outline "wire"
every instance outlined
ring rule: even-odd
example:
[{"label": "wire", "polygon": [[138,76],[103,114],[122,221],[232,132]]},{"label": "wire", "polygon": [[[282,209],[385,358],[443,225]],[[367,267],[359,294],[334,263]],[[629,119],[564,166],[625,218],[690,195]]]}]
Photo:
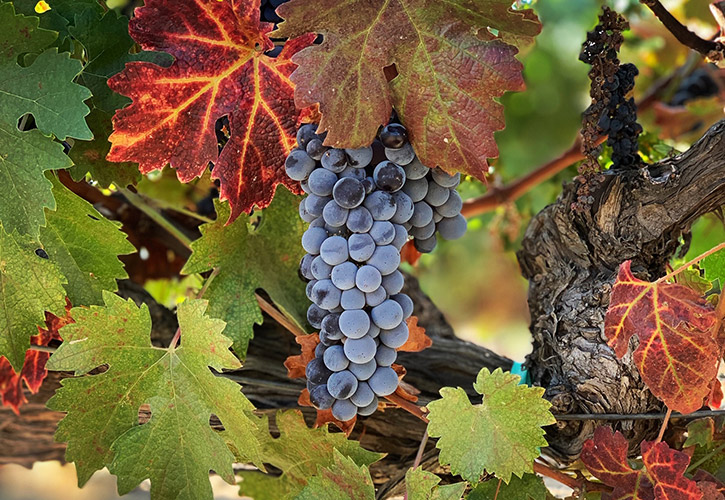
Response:
[{"label": "wire", "polygon": [[[614,414],[605,413],[601,414],[574,414],[554,415],[557,421],[603,420],[616,421],[641,420],[661,420],[665,418],[666,413],[656,413],[624,414]],[[671,419],[687,419],[687,420],[711,416],[725,416],[725,410],[704,410],[686,414],[672,413]]]}]

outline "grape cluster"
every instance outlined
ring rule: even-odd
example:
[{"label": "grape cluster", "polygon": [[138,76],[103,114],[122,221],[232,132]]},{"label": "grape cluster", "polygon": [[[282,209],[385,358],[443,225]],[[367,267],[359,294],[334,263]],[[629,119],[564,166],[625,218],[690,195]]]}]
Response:
[{"label": "grape cluster", "polygon": [[397,351],[408,339],[407,319],[413,314],[413,301],[403,292],[404,278],[399,268],[401,260],[400,251],[411,234],[419,251],[431,251],[435,246],[435,230],[439,230],[442,237],[452,239],[462,236],[466,229],[466,220],[460,215],[461,201],[455,189],[460,178],[421,164],[408,141],[405,128],[399,124],[391,124],[384,128],[371,146],[358,149],[340,149],[323,146],[324,136],[316,134],[316,124],[305,124],[297,132],[298,147],[291,152],[285,161],[287,175],[300,183],[307,196],[300,202],[299,215],[309,226],[302,238],[302,245],[307,253],[300,262],[300,275],[307,283],[307,296],[312,301],[307,314],[308,322],[319,331],[320,342],[315,351],[315,357],[306,367],[307,386],[312,404],[319,409],[331,409],[335,418],[345,422],[357,415],[368,416],[376,410],[379,398],[392,394],[398,386],[398,376],[391,366],[397,356]]},{"label": "grape cluster", "polygon": [[697,98],[704,97],[709,97],[717,94],[719,91],[718,83],[713,78],[712,74],[717,74],[717,67],[711,64],[706,67],[701,67],[696,69],[686,78],[679,85],[670,102],[674,106],[681,106]]},{"label": "grape cluster", "polygon": [[607,144],[612,148],[612,155],[613,169],[637,167],[641,162],[638,152],[638,137],[643,130],[641,125],[637,123],[637,107],[633,97],[627,98],[627,94],[634,88],[634,80],[638,73],[637,67],[630,63],[620,65],[615,75],[606,81],[603,86],[606,91],[611,92],[605,109],[602,113],[598,122],[598,127],[604,134],[608,134]]},{"label": "grape cluster", "polygon": [[[625,18],[615,11],[605,6],[600,14],[597,26],[589,32],[580,52],[580,60],[592,66],[589,75],[591,82],[590,94],[592,102],[583,115],[582,128],[583,143],[582,148],[586,158],[580,167],[580,174],[591,175],[599,171],[598,157],[599,153],[598,142],[599,136],[603,134],[609,135],[607,144],[612,148],[613,169],[638,168],[641,162],[638,152],[638,137],[643,128],[637,123],[636,106],[633,98],[626,98],[634,87],[634,80],[638,73],[637,68],[632,64],[621,64],[617,54],[624,40],[622,32],[630,27]],[[579,198],[588,198],[587,193],[581,192]]]}]

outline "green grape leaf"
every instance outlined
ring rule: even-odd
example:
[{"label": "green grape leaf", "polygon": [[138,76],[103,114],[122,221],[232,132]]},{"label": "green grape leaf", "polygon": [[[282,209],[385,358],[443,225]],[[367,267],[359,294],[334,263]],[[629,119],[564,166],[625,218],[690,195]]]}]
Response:
[{"label": "green grape leaf", "polygon": [[[326,427],[314,429],[308,428],[300,411],[291,410],[277,413],[276,422],[281,435],[277,438],[270,437],[264,444],[264,460],[283,472],[282,476],[273,478],[254,472],[242,473],[244,480],[240,487],[240,495],[250,496],[256,500],[263,498],[290,498],[302,490],[310,477],[316,474],[318,467],[330,467],[334,465],[334,454],[335,450],[358,465],[367,466],[383,458],[383,454],[368,451],[361,447],[359,442],[347,439],[343,433],[330,433]],[[285,492],[281,495],[275,497],[271,492]]]},{"label": "green grape leaf", "polygon": [[720,280],[721,285],[725,285],[725,250],[722,249],[708,256],[700,262],[700,267],[704,270],[706,279],[713,281],[716,279]]},{"label": "green grape leaf", "polygon": [[546,500],[547,496],[547,489],[541,478],[532,474],[525,474],[522,478],[513,477],[509,484],[502,483],[499,489],[499,480],[493,479],[479,484],[467,495],[466,500],[489,500],[494,498],[498,488],[498,495],[497,500]]},{"label": "green grape leaf", "polygon": [[440,478],[434,474],[419,468],[407,470],[405,478],[407,497],[408,500],[460,500],[466,487],[465,482],[439,486]]},{"label": "green grape leaf", "polygon": [[257,500],[276,500],[292,498],[295,492],[292,491],[293,484],[276,477],[270,476],[258,471],[248,471],[244,470],[237,473],[242,479],[240,486],[240,496],[247,497]]},{"label": "green grape leaf", "polygon": [[14,231],[37,238],[39,233],[39,227],[46,224],[43,208],[56,209],[51,189],[52,185],[44,176],[44,171],[64,169],[71,166],[72,162],[63,152],[63,146],[36,130],[21,132],[15,125],[7,124],[0,120],[0,181],[0,222],[8,232]]},{"label": "green grape leaf", "polygon": [[39,15],[34,10],[38,0],[13,0],[17,11],[28,16],[39,16],[41,27],[55,31],[59,33],[57,44],[64,44],[67,38],[71,36],[69,29],[73,24],[75,17],[87,10],[97,15],[101,15],[104,9],[99,0],[47,0],[51,9]]},{"label": "green grape leaf", "polygon": [[21,236],[16,232],[7,233],[0,223],[0,356],[5,356],[17,374],[21,372],[27,350],[30,346],[30,337],[38,334],[37,326],[45,325],[45,310],[59,316],[64,316],[65,294],[63,287],[65,280],[55,264],[35,254],[34,250],[39,247],[30,238]]},{"label": "green grape leaf", "polygon": [[[172,63],[171,55],[160,52],[142,52],[133,54],[129,52],[135,44],[128,31],[129,19],[110,10],[101,17],[95,11],[88,9],[75,17],[75,26],[69,28],[70,34],[83,45],[88,61],[79,76],[79,81],[91,91],[93,95],[90,102],[97,108],[109,114],[131,102],[129,98],[114,92],[108,87],[107,80],[125,67],[126,63],[134,61],[148,61],[159,65]],[[111,130],[103,137],[107,140]]]},{"label": "green grape leaf", "polygon": [[54,176],[50,176],[57,207],[55,211],[46,211],[47,225],[40,230],[40,241],[52,261],[56,263],[68,282],[65,286],[66,293],[73,305],[102,304],[102,290],[117,291],[116,280],[128,277],[118,256],[132,253],[136,250],[128,241],[125,234],[120,230],[121,224],[107,219],[92,207],[93,206],[69,190]]},{"label": "green grape leaf", "polygon": [[715,425],[713,419],[708,417],[691,421],[687,426],[687,438],[682,447],[695,446],[708,446],[714,440]]},{"label": "green grape leaf", "polygon": [[428,403],[429,417],[428,434],[439,439],[436,445],[440,450],[440,463],[450,464],[452,472],[471,482],[478,482],[484,471],[494,474],[508,484],[513,473],[520,477],[525,473],[533,471],[533,460],[539,456],[540,448],[547,445],[542,427],[556,422],[549,410],[551,404],[542,397],[544,388],[519,385],[520,377],[498,369],[492,373],[484,367],[478,374],[474,389],[483,396],[482,405],[472,405],[463,389],[446,387],[439,390],[443,398]]},{"label": "green grape leaf", "polygon": [[149,61],[158,64],[166,64],[171,62],[171,56],[161,52],[142,52],[133,54],[129,52],[135,45],[128,32],[128,18],[109,10],[102,16],[94,9],[87,9],[75,15],[75,25],[68,28],[73,37],[84,47],[88,60],[77,80],[93,92],[90,102],[93,109],[86,119],[95,139],[89,142],[77,141],[69,153],[75,164],[70,173],[75,180],[80,180],[87,173],[104,187],[114,183],[122,187],[139,182],[141,176],[137,164],[130,162],[111,163],[105,160],[112,146],[108,139],[113,129],[111,119],[114,112],[132,101],[128,98],[114,92],[108,87],[107,80],[123,69],[126,63],[133,61]]},{"label": "green grape leaf", "polygon": [[112,131],[111,115],[98,109],[93,109],[87,118],[87,122],[94,136],[94,141],[76,141],[70,150],[69,155],[75,165],[68,171],[74,180],[79,181],[83,179],[87,173],[104,188],[113,183],[121,187],[138,183],[142,178],[137,165],[131,162],[116,163],[107,161],[106,157],[111,147],[108,137]]},{"label": "green grape leaf", "polygon": [[700,270],[695,267],[691,267],[684,270],[674,277],[673,281],[678,284],[680,284],[692,289],[704,296],[713,288],[713,283],[702,276]]},{"label": "green grape leaf", "polygon": [[329,467],[318,467],[318,474],[309,478],[308,483],[300,493],[296,496],[294,500],[375,500],[375,491],[370,474],[366,466],[359,466],[350,458],[346,457],[337,450],[334,450],[334,463]]},{"label": "green grape leaf", "polygon": [[71,137],[90,141],[93,136],[84,119],[90,110],[83,101],[91,97],[90,91],[84,87],[73,82],[82,68],[80,61],[71,59],[69,53],[58,53],[57,49],[51,48],[41,53],[29,67],[22,67],[13,61],[0,62],[0,119],[6,123],[15,125],[21,117],[27,113],[31,113],[39,130],[46,134],[52,134],[62,140]]},{"label": "green grape leaf", "polygon": [[20,14],[16,15],[14,5],[10,3],[0,3],[0,67],[5,64],[16,62],[19,55],[31,52],[40,52],[56,40],[58,33],[39,28],[39,19],[35,15],[27,16]]},{"label": "green grape leaf", "polygon": [[682,447],[695,446],[690,463],[692,464],[691,469],[701,469],[715,475],[721,480],[725,480],[725,440],[721,439],[722,424],[721,420],[716,423],[712,418],[705,418],[692,421],[687,426],[687,439]]},{"label": "green grape leaf", "polygon": [[[150,342],[151,318],[146,304],[140,307],[104,290],[103,297],[106,305],[71,309],[71,315],[75,322],[64,327],[60,333],[64,341],[48,362],[47,369],[73,371],[78,377],[63,380],[62,386],[48,403],[48,408],[68,413],[58,426],[56,440],[67,442],[66,460],[75,462],[80,486],[96,471],[106,466],[118,477],[118,491],[122,495],[130,491],[146,478],[151,479],[151,499],[212,499],[208,475],[212,469],[231,485],[235,482],[232,466],[235,458],[225,442],[229,442],[240,456],[262,468],[260,433],[267,434],[264,420],[252,414],[253,407],[233,381],[215,376],[208,367],[218,371],[238,368],[240,363],[229,350],[231,342],[221,334],[225,322],[205,316],[207,301],[193,300],[180,304],[177,311],[182,342],[181,347],[155,348]],[[139,409],[144,403],[151,407],[151,420],[139,426]],[[212,413],[217,416],[225,428],[223,433],[216,433],[209,424]],[[108,366],[107,371],[94,375],[87,374],[102,365]]]},{"label": "green grape leaf", "polygon": [[240,217],[231,224],[225,225],[230,213],[229,205],[215,201],[217,221],[201,226],[202,237],[191,244],[193,253],[182,270],[183,274],[201,273],[217,267],[220,272],[210,283],[205,296],[209,301],[209,314],[228,322],[225,334],[234,341],[233,347],[237,355],[244,358],[248,344],[253,335],[253,325],[262,323],[262,315],[254,294],[257,288],[263,288],[278,306],[301,325],[305,324],[305,313],[308,301],[298,278],[298,264],[304,253],[299,243],[305,225],[299,218],[297,208],[299,199],[284,189],[278,188],[276,196],[270,206],[263,211],[256,230],[249,225],[251,218],[244,216]]}]

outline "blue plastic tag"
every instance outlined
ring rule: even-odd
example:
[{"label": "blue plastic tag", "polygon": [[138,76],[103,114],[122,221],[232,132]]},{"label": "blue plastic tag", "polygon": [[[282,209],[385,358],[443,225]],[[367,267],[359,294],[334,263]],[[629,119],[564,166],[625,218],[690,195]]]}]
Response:
[{"label": "blue plastic tag", "polygon": [[530,379],[530,375],[527,369],[523,364],[518,362],[514,362],[511,369],[510,373],[518,375],[522,378],[519,383],[521,385],[530,385],[531,381]]}]

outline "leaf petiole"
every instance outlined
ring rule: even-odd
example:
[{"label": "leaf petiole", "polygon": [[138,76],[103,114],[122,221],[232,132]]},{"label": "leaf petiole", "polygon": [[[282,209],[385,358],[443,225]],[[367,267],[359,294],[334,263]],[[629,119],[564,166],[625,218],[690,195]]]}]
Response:
[{"label": "leaf petiole", "polygon": [[725,242],[722,242],[709,250],[703,253],[691,260],[684,264],[678,268],[655,281],[655,283],[659,283],[668,280],[677,275],[691,266],[697,263],[707,257],[725,248]]}]

